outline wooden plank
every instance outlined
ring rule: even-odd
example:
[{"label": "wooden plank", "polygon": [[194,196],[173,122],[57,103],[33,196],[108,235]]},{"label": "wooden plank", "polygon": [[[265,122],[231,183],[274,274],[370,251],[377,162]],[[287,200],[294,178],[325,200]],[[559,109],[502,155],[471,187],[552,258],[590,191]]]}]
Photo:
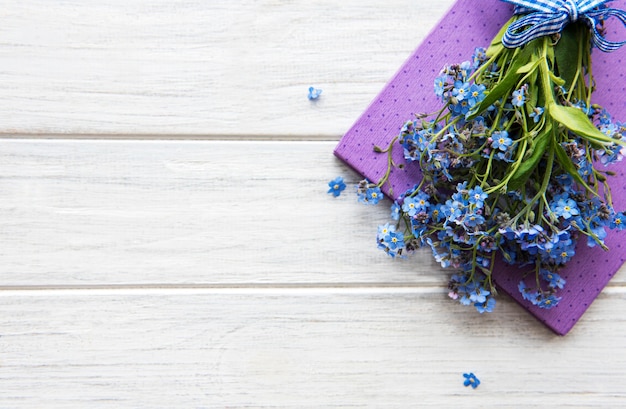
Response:
[{"label": "wooden plank", "polygon": [[[276,285],[330,283],[397,283],[444,286],[449,274],[440,270],[428,251],[420,251],[407,260],[392,260],[375,247],[376,226],[389,221],[388,203],[370,207],[357,203],[352,186],[337,199],[326,193],[328,181],[342,174],[351,185],[357,184],[358,177],[332,156],[333,142],[97,141],[0,140],[0,229],[0,258],[1,286],[206,285],[259,284]],[[626,278],[621,272],[613,281],[623,283]]]},{"label": "wooden plank", "polygon": [[[626,358],[617,352],[626,334],[626,327],[621,309],[626,299],[624,289],[607,289],[568,338],[558,338],[508,300],[499,303],[497,313],[482,316],[447,301],[444,290],[399,290],[290,290],[132,291],[34,291],[0,292],[2,340],[0,381],[2,385],[1,407],[262,407],[283,408],[306,407],[443,407],[509,407],[540,408],[547,402],[559,402],[559,407],[623,407],[626,403]],[[472,371],[483,381],[477,390],[462,387],[462,373]]]},{"label": "wooden plank", "polygon": [[413,262],[394,262],[375,247],[376,226],[388,221],[388,206],[372,207],[358,204],[352,190],[336,199],[326,193],[328,181],[341,174],[354,186],[357,177],[332,156],[332,142],[294,142],[44,141],[2,140],[0,151],[0,227],[0,268],[3,286],[88,285],[184,285],[327,283],[444,283],[447,275],[441,274],[428,252],[421,252]]},{"label": "wooden plank", "polygon": [[[449,0],[423,2],[362,0],[289,2],[275,0],[253,1],[249,0],[227,1],[170,0],[144,1],[111,0],[98,3],[68,0],[54,2],[54,7],[44,0],[26,0],[2,8],[3,24],[0,30],[0,111],[4,113],[0,133],[11,134],[205,135],[258,136],[304,135],[335,139],[343,134],[453,2]],[[307,100],[307,90],[312,84],[324,90],[323,97],[315,104]]]}]

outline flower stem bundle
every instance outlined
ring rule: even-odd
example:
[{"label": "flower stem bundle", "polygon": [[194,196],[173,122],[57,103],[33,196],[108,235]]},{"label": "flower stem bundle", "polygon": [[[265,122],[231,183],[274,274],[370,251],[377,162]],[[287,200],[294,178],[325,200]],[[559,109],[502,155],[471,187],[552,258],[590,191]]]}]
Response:
[{"label": "flower stem bundle", "polygon": [[375,204],[382,196],[379,189],[386,183],[394,163],[391,159],[392,145],[401,144],[407,162],[420,167],[424,178],[416,186],[403,194],[392,205],[392,222],[378,228],[377,245],[391,256],[403,256],[420,247],[429,247],[440,265],[455,269],[449,284],[450,296],[465,305],[472,305],[481,313],[494,309],[496,289],[491,275],[497,259],[520,267],[520,290],[525,299],[542,308],[553,308],[559,301],[558,291],[566,284],[558,272],[574,255],[577,242],[582,239],[590,246],[599,246],[606,250],[604,239],[609,228],[621,229],[626,227],[625,215],[614,210],[607,178],[613,174],[605,166],[621,160],[625,128],[600,107],[590,103],[594,85],[591,57],[592,49],[589,27],[580,22],[570,24],[559,34],[537,38],[518,48],[507,48],[502,43],[504,32],[519,19],[515,15],[502,29],[487,49],[477,48],[470,61],[445,66],[435,80],[434,89],[442,104],[438,112],[420,115],[404,124],[398,136],[387,149],[376,148],[378,152],[389,155],[389,170],[378,183],[362,181],[358,189],[361,201]]}]

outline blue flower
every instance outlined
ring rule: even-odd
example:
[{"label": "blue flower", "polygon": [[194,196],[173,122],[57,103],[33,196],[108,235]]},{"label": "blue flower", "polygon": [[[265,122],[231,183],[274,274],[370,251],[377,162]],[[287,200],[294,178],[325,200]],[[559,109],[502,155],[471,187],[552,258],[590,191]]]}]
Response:
[{"label": "blue flower", "polygon": [[510,163],[514,162],[512,159],[512,151],[509,150],[509,151],[504,152],[498,151],[496,154],[495,158],[502,161]]},{"label": "blue flower", "polygon": [[483,224],[485,221],[484,217],[482,215],[475,213],[471,212],[473,213],[467,213],[464,218],[463,220],[465,225],[469,227],[475,227]]},{"label": "blue flower", "polygon": [[593,173],[593,168],[592,164],[587,161],[583,160],[579,165],[578,173],[583,177],[583,179],[589,176]]},{"label": "blue flower", "polygon": [[308,91],[308,99],[310,100],[314,100],[318,99],[322,92],[322,90],[321,89],[317,89],[313,87],[310,87]]},{"label": "blue flower", "polygon": [[409,197],[408,197],[404,199],[404,202],[402,206],[402,210],[407,214],[412,217],[413,216],[418,212],[418,210],[415,198]]},{"label": "blue flower", "polygon": [[579,210],[575,201],[571,199],[567,198],[568,199],[559,199],[555,206],[553,201],[554,208],[553,213],[557,216],[562,217],[567,220],[573,216],[576,216],[580,214]]},{"label": "blue flower", "polygon": [[463,193],[467,190],[467,186],[468,182],[466,181],[465,181],[461,183],[457,183],[456,187],[456,191],[459,193]]},{"label": "blue flower", "polygon": [[547,282],[550,288],[557,288],[562,289],[565,284],[565,280],[558,274],[554,272],[550,271],[546,269],[540,269],[540,277]]},{"label": "blue flower", "polygon": [[[606,146],[601,150],[597,151],[600,157],[600,162],[607,166],[621,161],[626,150],[622,148],[616,144],[613,144]],[[617,139],[623,139],[620,135]]]},{"label": "blue flower", "polygon": [[394,202],[391,207],[391,218],[396,221],[398,221],[400,218],[400,212],[401,208],[397,201],[394,201]]},{"label": "blue flower", "polygon": [[540,107],[537,107],[533,109],[533,112],[528,116],[531,118],[533,118],[534,122],[534,123],[538,123],[540,120],[544,112],[544,108]]},{"label": "blue flower", "polygon": [[612,121],[611,114],[605,109],[603,109],[600,114],[599,117],[599,121],[601,125],[607,125],[611,123]]},{"label": "blue flower", "polygon": [[607,137],[613,138],[615,134],[619,133],[619,129],[616,124],[610,123],[606,123],[608,124],[603,124],[600,128],[600,132],[604,133]]},{"label": "blue flower", "polygon": [[475,303],[481,303],[481,304],[486,302],[487,298],[491,293],[483,287],[478,285],[475,285],[469,296],[470,300]]},{"label": "blue flower", "polygon": [[465,80],[470,74],[472,70],[472,65],[469,61],[465,61],[459,65],[460,72],[463,79]]},{"label": "blue flower", "polygon": [[357,191],[358,201],[362,203],[369,204],[377,204],[384,196],[381,191],[380,187],[371,183],[366,179],[360,182],[357,186]]},{"label": "blue flower", "polygon": [[441,220],[445,218],[444,212],[441,204],[437,204],[431,208],[429,215],[430,219],[436,222],[440,222]]},{"label": "blue flower", "polygon": [[491,311],[492,313],[495,307],[496,303],[496,302],[495,298],[491,297],[489,297],[485,302],[481,303],[475,303],[474,306],[479,313],[482,314],[486,312],[490,313]]},{"label": "blue flower", "polygon": [[598,243],[604,244],[604,238],[606,238],[607,234],[606,230],[605,230],[604,226],[596,226],[591,228],[591,232],[592,234],[587,237],[587,245],[590,247],[595,247]]},{"label": "blue flower", "polygon": [[458,292],[461,297],[459,300],[460,304],[467,306],[472,305],[472,300],[471,302],[470,296],[474,288],[475,284],[473,283],[467,283],[469,284],[462,285],[459,287]]},{"label": "blue flower", "polygon": [[612,229],[616,229],[621,230],[626,229],[626,215],[622,212],[613,215],[609,226]]},{"label": "blue flower", "polygon": [[504,152],[507,151],[512,144],[513,143],[512,139],[508,137],[508,132],[503,130],[504,131],[497,131],[492,133],[491,140],[492,138],[491,147],[497,149]]},{"label": "blue flower", "polygon": [[536,302],[537,306],[543,309],[550,309],[557,306],[561,298],[557,297],[553,294],[549,294],[545,295],[540,295]]},{"label": "blue flower", "polygon": [[378,230],[377,237],[379,240],[382,239],[388,235],[391,231],[395,231],[395,226],[390,224],[391,223],[385,223],[387,224],[378,226]]},{"label": "blue flower", "polygon": [[480,380],[476,377],[474,373],[464,373],[463,375],[465,379],[464,382],[464,386],[470,386],[474,389],[476,389],[480,384]]},{"label": "blue flower", "polygon": [[454,88],[452,90],[452,95],[455,97],[458,102],[462,101],[467,97],[469,96],[469,90],[470,84],[466,82],[458,81],[457,80],[454,84]]},{"label": "blue flower", "polygon": [[388,223],[378,227],[377,239],[378,247],[386,252],[390,257],[395,257],[402,254],[405,247],[404,236],[401,232],[397,232],[395,225],[391,225]]},{"label": "blue flower", "polygon": [[531,303],[536,304],[539,295],[537,291],[534,291],[527,287],[525,283],[521,280],[518,285],[518,289],[524,300],[530,301]]},{"label": "blue flower", "polygon": [[476,186],[475,188],[469,190],[469,203],[473,204],[478,208],[482,208],[484,205],[484,200],[488,198],[488,194],[484,192],[480,186]]},{"label": "blue flower", "polygon": [[366,192],[366,202],[373,204],[376,204],[384,197],[381,191],[380,187],[376,186],[374,187],[368,188]]},{"label": "blue flower", "polygon": [[393,231],[394,232],[389,232],[389,234],[383,238],[385,242],[391,250],[396,250],[400,248],[404,247],[404,237],[402,233]]},{"label": "blue flower", "polygon": [[472,56],[473,66],[474,70],[475,69],[482,65],[487,59],[486,51],[485,48],[481,47],[476,47],[474,53]]},{"label": "blue flower", "polygon": [[342,177],[338,177],[328,183],[328,185],[330,188],[327,193],[331,194],[332,193],[334,197],[338,197],[341,193],[344,189],[345,191],[346,185]]},{"label": "blue flower", "polygon": [[434,88],[435,94],[439,97],[443,97],[446,85],[447,85],[448,75],[444,74],[442,74],[435,79],[434,84]]},{"label": "blue flower", "polygon": [[513,92],[512,97],[512,104],[517,107],[522,107],[525,103],[525,89],[523,86],[522,88]]},{"label": "blue flower", "polygon": [[416,197],[409,197],[405,198],[402,208],[402,210],[410,216],[415,216],[418,212],[422,212],[426,211],[430,207],[430,203],[428,201],[428,196],[423,192],[419,192]]},{"label": "blue flower", "polygon": [[470,107],[472,107],[484,100],[486,96],[486,87],[482,84],[480,85],[472,84],[469,89],[469,93],[467,97],[468,103]]},{"label": "blue flower", "polygon": [[449,221],[454,221],[458,219],[463,215],[463,211],[460,208],[464,205],[460,202],[452,199],[448,199],[444,205],[442,205],[441,209],[444,214]]},{"label": "blue flower", "polygon": [[463,100],[451,105],[451,110],[454,115],[464,115],[468,113],[470,109],[470,106],[468,101],[467,100]]},{"label": "blue flower", "polygon": [[559,264],[565,264],[575,255],[575,251],[574,246],[570,244],[569,246],[561,245],[551,250],[550,255],[551,260]]}]

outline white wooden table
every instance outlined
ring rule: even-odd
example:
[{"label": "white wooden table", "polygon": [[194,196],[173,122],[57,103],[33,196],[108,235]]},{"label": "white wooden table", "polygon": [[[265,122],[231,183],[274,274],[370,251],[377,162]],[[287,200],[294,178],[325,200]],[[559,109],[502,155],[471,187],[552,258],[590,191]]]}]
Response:
[{"label": "white wooden table", "polygon": [[[164,1],[109,0],[101,2],[0,1],[0,232],[0,408],[271,408],[556,407],[626,407],[626,273],[620,272],[569,335],[558,338],[503,295],[494,314],[481,316],[446,299],[446,276],[424,252],[408,260],[394,262],[374,247],[375,226],[387,221],[388,208],[359,206],[351,193],[335,199],[326,194],[326,182],[341,174],[353,185],[359,178],[331,155],[335,144],[453,1],[341,1]],[[474,371],[483,383],[475,390],[463,387],[463,372]],[[325,90],[317,103],[306,100],[310,84]]]}]

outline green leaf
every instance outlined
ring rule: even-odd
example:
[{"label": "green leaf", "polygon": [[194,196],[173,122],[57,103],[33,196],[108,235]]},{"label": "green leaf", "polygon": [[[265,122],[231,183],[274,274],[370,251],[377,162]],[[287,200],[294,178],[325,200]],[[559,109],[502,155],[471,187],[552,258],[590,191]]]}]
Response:
[{"label": "green leaf", "polygon": [[504,76],[489,92],[481,103],[477,105],[466,115],[466,119],[470,120],[476,117],[494,103],[513,91],[519,80],[522,74],[518,73],[519,69],[528,64],[531,59],[536,58],[534,51],[536,47],[533,47],[531,42],[518,53],[513,54],[509,68]]},{"label": "green leaf", "polygon": [[561,78],[557,76],[551,71],[550,70],[549,74],[551,81],[558,86],[564,86],[566,83],[566,81]]},{"label": "green leaf", "polygon": [[524,156],[522,164],[518,168],[507,184],[507,187],[513,190],[516,190],[522,187],[526,182],[539,163],[551,141],[554,137],[552,131],[552,125],[548,124],[544,130],[533,139],[533,145]]},{"label": "green leaf", "polygon": [[596,196],[599,194],[591,188],[584,180],[578,172],[578,170],[562,146],[554,140],[554,150],[556,154],[556,158],[558,162],[562,169],[572,176],[576,182],[587,189],[591,193]]},{"label": "green leaf", "polygon": [[553,103],[548,106],[548,112],[551,117],[568,129],[582,138],[587,140],[592,143],[604,145],[612,144],[616,143],[625,144],[619,140],[614,139],[599,131],[583,111],[575,107],[563,106]]},{"label": "green leaf", "polygon": [[576,75],[578,71],[579,58],[582,44],[580,42],[579,29],[577,24],[569,24],[562,32],[559,41],[554,47],[554,51],[556,63],[556,71],[561,79],[564,81],[565,87],[569,90],[576,79]]},{"label": "green leaf", "polygon": [[528,63],[516,70],[517,74],[525,74],[535,70],[539,65],[540,65],[541,61],[540,59],[537,59],[533,61],[532,60]]}]

